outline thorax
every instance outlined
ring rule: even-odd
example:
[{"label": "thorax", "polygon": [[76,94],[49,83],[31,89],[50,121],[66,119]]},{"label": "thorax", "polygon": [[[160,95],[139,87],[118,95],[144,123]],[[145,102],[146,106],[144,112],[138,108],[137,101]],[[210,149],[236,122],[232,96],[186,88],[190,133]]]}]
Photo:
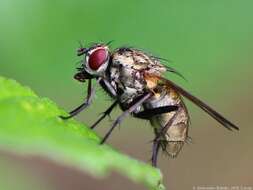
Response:
[{"label": "thorax", "polygon": [[129,104],[138,97],[144,94],[148,89],[149,91],[147,84],[145,76],[148,73],[155,75],[159,75],[167,69],[162,65],[161,65],[159,61],[153,57],[141,51],[135,49],[127,48],[121,48],[114,51],[111,56],[111,59],[107,75],[109,82],[115,91],[119,100],[123,104]]}]

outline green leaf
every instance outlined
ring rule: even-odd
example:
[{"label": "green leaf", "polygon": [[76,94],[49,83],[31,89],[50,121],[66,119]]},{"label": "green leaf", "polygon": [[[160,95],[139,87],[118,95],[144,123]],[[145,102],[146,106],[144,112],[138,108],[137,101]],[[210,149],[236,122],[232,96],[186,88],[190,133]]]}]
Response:
[{"label": "green leaf", "polygon": [[1,118],[0,123],[0,148],[6,150],[27,155],[40,155],[52,159],[57,162],[72,166],[89,173],[95,177],[100,178],[106,176],[113,170],[118,172],[128,177],[132,180],[136,182],[142,183],[150,189],[165,189],[161,182],[162,176],[159,170],[149,165],[136,160],[120,153],[107,145],[99,145],[100,138],[91,130],[86,126],[72,119],[65,121],[57,116],[67,113],[58,108],[55,103],[46,98],[40,98],[28,88],[22,86],[13,80],[7,79],[0,77],[0,114]]}]

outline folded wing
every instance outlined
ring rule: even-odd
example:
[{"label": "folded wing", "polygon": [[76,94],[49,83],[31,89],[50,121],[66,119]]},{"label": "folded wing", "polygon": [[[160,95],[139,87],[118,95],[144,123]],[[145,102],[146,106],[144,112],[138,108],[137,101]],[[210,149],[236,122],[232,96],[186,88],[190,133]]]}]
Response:
[{"label": "folded wing", "polygon": [[183,96],[191,101],[196,105],[206,112],[207,113],[212,117],[226,128],[229,130],[230,130],[234,129],[239,130],[239,127],[234,124],[228,120],[219,113],[212,108],[208,105],[202,101],[185,90],[173,82],[165,78],[161,77],[160,76],[160,80],[173,88],[179,93]]}]

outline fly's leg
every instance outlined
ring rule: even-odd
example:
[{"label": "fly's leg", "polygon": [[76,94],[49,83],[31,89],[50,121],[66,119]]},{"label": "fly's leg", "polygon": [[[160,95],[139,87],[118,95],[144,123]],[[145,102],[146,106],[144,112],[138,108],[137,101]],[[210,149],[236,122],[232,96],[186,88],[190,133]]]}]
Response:
[{"label": "fly's leg", "polygon": [[157,167],[157,160],[160,147],[160,144],[158,140],[154,140],[153,145],[152,152],[152,156],[151,160],[152,164],[153,167]]},{"label": "fly's leg", "polygon": [[156,133],[156,137],[155,137],[154,141],[159,140],[168,129],[173,123],[175,119],[179,113],[181,109],[180,108],[179,106],[178,110],[166,124]]},{"label": "fly's leg", "polygon": [[111,96],[116,98],[117,96],[117,94],[114,88],[111,84],[110,82],[105,79],[99,78],[98,81],[99,83],[106,92]]},{"label": "fly's leg", "polygon": [[118,103],[118,101],[115,101],[107,110],[103,112],[103,115],[89,128],[94,129],[107,115],[111,115],[110,114],[114,108]]},{"label": "fly's leg", "polygon": [[112,126],[108,132],[106,134],[102,140],[100,144],[103,144],[107,139],[108,138],[115,127],[122,122],[122,120],[130,114],[134,112],[136,109],[137,108],[144,102],[153,95],[150,93],[149,93],[145,95],[131,106],[125,111],[114,121]]},{"label": "fly's leg", "polygon": [[133,113],[133,116],[141,119],[147,119],[149,120],[151,116],[158,115],[162,114],[167,113],[178,110],[178,106],[176,105],[168,105],[170,106],[165,106],[149,109],[135,113]]},{"label": "fly's leg", "polygon": [[92,89],[92,84],[91,79],[89,79],[88,84],[87,92],[87,96],[85,102],[70,112],[69,111],[69,116],[60,116],[60,118],[65,119],[63,120],[69,119],[77,115],[78,114],[90,105],[95,93],[95,91],[93,87]]},{"label": "fly's leg", "polygon": [[[168,105],[170,106],[165,106],[149,109],[135,113],[133,113],[133,116],[141,119],[145,119],[149,120],[152,116],[158,115],[171,112],[173,111],[177,111],[179,108],[179,106],[177,105]],[[157,167],[157,160],[160,148],[162,147],[164,150],[163,146],[162,142],[161,144],[162,137],[166,128],[172,124],[173,120],[172,118],[160,131],[156,130],[154,131],[155,133],[155,138],[153,141],[152,153],[151,162],[153,167]]]}]

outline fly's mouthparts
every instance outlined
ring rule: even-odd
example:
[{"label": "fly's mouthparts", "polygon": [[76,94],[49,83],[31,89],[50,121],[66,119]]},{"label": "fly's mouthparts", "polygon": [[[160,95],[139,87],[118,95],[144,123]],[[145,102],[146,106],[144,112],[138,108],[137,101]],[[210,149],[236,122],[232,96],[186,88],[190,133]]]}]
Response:
[{"label": "fly's mouthparts", "polygon": [[74,79],[78,80],[80,82],[85,82],[86,81],[86,77],[85,79],[84,76],[81,72],[79,73],[78,73],[74,75]]}]

